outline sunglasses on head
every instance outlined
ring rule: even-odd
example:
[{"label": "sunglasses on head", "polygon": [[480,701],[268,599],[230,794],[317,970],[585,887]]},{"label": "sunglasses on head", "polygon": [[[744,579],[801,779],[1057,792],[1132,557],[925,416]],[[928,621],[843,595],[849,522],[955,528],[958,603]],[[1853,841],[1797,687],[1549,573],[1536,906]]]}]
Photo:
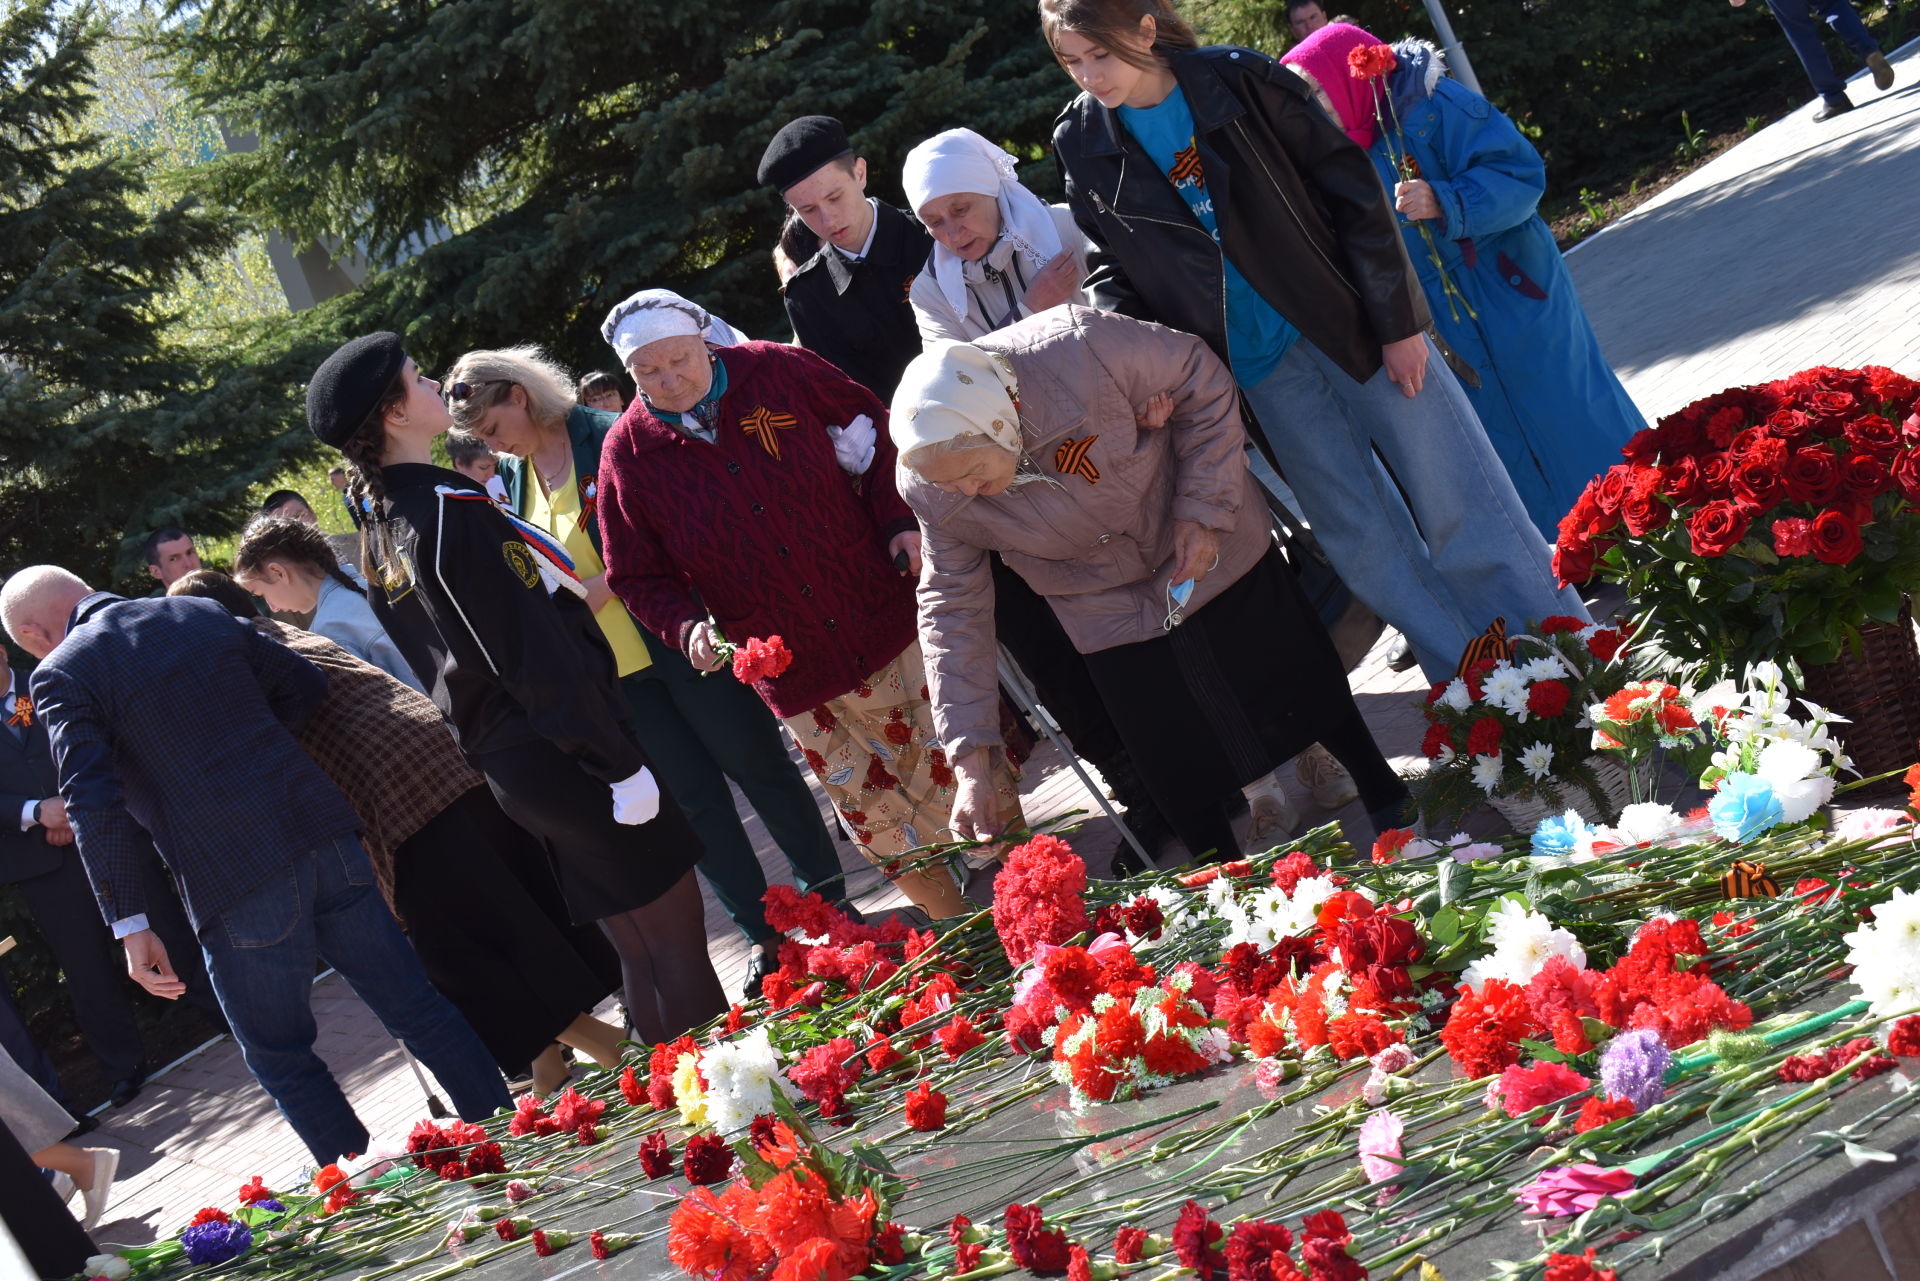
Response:
[{"label": "sunglasses on head", "polygon": [[499,379],[488,379],[486,380],[460,381],[449,384],[445,390],[448,401],[456,403],[464,402],[470,398],[479,387],[498,384],[510,384],[511,380]]}]

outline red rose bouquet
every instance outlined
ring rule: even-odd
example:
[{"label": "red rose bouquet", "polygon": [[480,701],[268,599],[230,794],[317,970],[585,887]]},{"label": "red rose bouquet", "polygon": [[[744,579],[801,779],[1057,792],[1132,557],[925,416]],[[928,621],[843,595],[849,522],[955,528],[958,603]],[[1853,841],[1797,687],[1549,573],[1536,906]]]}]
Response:
[{"label": "red rose bouquet", "polygon": [[1868,620],[1895,621],[1920,568],[1920,384],[1881,366],[1847,370],[1822,367],[1765,385],[1729,389],[1697,401],[1636,435],[1623,450],[1624,461],[1593,480],[1560,524],[1555,564],[1562,581],[1582,581],[1596,572],[1624,583],[1633,606],[1649,615],[1658,645],[1678,665],[1671,673],[1704,682],[1738,674],[1755,661],[1791,657],[1803,666],[1834,662]]},{"label": "red rose bouquet", "polygon": [[1421,815],[1440,830],[1490,798],[1543,801],[1558,810],[1586,795],[1604,812],[1610,805],[1593,770],[1593,736],[1584,715],[1590,706],[1603,703],[1627,685],[1625,636],[1619,628],[1595,626],[1565,615],[1540,621],[1531,635],[1515,635],[1511,659],[1486,659],[1457,678],[1432,685],[1424,710],[1428,726],[1421,750],[1429,762],[1425,778],[1418,784],[1416,801]]}]

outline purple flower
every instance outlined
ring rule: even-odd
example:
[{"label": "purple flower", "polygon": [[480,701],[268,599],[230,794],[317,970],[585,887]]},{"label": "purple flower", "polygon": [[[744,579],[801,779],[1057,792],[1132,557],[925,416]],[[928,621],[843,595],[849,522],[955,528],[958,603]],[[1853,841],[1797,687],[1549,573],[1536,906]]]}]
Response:
[{"label": "purple flower", "polygon": [[1656,1031],[1641,1029],[1622,1032],[1612,1039],[1601,1059],[1599,1073],[1602,1084],[1610,1096],[1630,1100],[1638,1113],[1662,1102],[1665,1092],[1664,1077],[1672,1061],[1672,1055]]},{"label": "purple flower", "polygon": [[180,1240],[189,1259],[196,1264],[207,1265],[222,1263],[245,1252],[251,1244],[252,1232],[246,1225],[237,1221],[210,1222],[191,1227],[182,1233]]},{"label": "purple flower", "polygon": [[286,1209],[285,1205],[276,1199],[268,1198],[252,1203],[252,1208],[271,1213],[284,1213]]}]

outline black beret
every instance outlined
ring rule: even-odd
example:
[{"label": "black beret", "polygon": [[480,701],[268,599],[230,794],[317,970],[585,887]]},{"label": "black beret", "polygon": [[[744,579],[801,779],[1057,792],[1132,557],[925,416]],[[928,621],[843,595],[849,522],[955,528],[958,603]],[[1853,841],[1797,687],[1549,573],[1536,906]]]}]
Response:
[{"label": "black beret", "polygon": [[400,335],[384,331],[357,338],[339,347],[317,369],[308,384],[306,406],[309,429],[323,443],[340,449],[369,416],[391,387],[406,359]]},{"label": "black beret", "polygon": [[798,118],[787,124],[776,134],[764,153],[758,169],[758,180],[782,193],[829,162],[851,153],[852,148],[841,122],[829,116],[812,115]]}]

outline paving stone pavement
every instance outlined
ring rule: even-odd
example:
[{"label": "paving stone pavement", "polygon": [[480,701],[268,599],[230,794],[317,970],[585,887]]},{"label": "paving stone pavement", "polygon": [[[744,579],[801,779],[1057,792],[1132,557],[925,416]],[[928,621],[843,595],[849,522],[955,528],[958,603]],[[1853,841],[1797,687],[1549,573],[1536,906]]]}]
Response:
[{"label": "paving stone pavement", "polygon": [[1606,355],[1649,421],[1724,387],[1762,382],[1813,366],[1881,364],[1920,377],[1920,40],[1889,54],[1897,78],[1890,91],[1876,91],[1863,71],[1848,84],[1855,110],[1820,124],[1811,120],[1817,99],[1717,157],[1568,253],[1567,263]]},{"label": "paving stone pavement", "polygon": [[[1738,145],[1575,250],[1568,261],[1602,343],[1634,398],[1650,419],[1724,386],[1767,379],[1817,364],[1883,363],[1920,375],[1920,41],[1896,52],[1897,86],[1883,95],[1856,81],[1856,111],[1824,125],[1812,124],[1809,106]],[[97,1240],[132,1245],[175,1231],[203,1204],[229,1204],[238,1185],[256,1173],[275,1184],[308,1163],[296,1138],[249,1076],[232,1041],[223,1039],[157,1077],[129,1108],[101,1113],[102,1126],[86,1143],[121,1148],[120,1180]],[[426,1112],[420,1087],[392,1041],[337,976],[327,976],[312,990],[322,1053],[374,1134],[401,1135]],[[1415,767],[1423,722],[1417,707],[1418,673],[1396,674],[1386,668],[1387,632],[1350,676],[1356,698],[1387,755],[1399,769]],[[1029,765],[1023,791],[1030,820],[1095,808],[1089,794],[1053,748],[1044,748]],[[705,916],[715,964],[730,993],[742,985],[746,946],[708,893]],[[792,879],[758,819],[741,807],[770,880]],[[1090,821],[1075,840],[1098,865],[1117,840],[1110,822]],[[864,908],[898,904],[899,897],[876,886],[858,897]],[[1293,799],[1308,824],[1327,820],[1295,786]],[[1365,829],[1357,802],[1336,817]],[[860,867],[859,856],[843,845],[846,866]]]}]

